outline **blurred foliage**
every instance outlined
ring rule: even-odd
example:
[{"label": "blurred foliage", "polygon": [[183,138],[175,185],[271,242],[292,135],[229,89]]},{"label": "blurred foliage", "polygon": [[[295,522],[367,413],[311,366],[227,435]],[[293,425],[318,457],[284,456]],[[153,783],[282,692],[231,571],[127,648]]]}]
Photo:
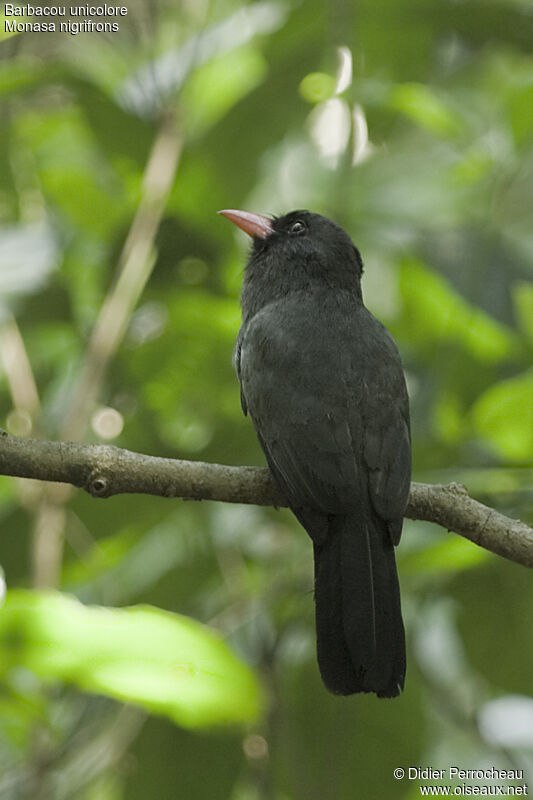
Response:
[{"label": "blurred foliage", "polygon": [[126,609],[90,608],[60,594],[34,592],[20,590],[8,593],[0,622],[1,657],[0,673],[4,678],[24,668],[32,671],[44,679],[72,681],[81,688],[138,704],[154,712],[167,714],[179,724],[189,727],[202,727],[230,721],[254,721],[259,711],[259,690],[252,676],[229,652],[223,643],[212,636],[191,620],[154,609],[138,607]]},{"label": "blurred foliage", "polygon": [[[359,0],[353,3],[217,0],[174,3],[132,0],[116,35],[19,33],[0,44],[0,414],[3,425],[18,433],[58,438],[93,326],[116,277],[116,263],[145,190],[144,170],[163,115],[175,114],[184,143],[180,163],[153,247],[154,269],[99,391],[99,403],[121,415],[113,444],[153,454],[234,464],[264,463],[250,423],[242,415],[230,355],[239,323],[238,297],[248,242],[214,213],[224,206],[279,213],[303,206],[331,216],[349,230],[365,258],[365,303],[390,328],[402,351],[411,395],[415,480],[462,482],[484,502],[514,517],[533,519],[533,349],[533,16],[527,0]],[[105,800],[184,797],[240,800],[418,796],[416,782],[393,780],[395,765],[533,767],[533,723],[528,704],[533,666],[532,585],[529,573],[427,523],[407,523],[398,556],[410,653],[406,691],[390,703],[372,697],[334,698],[322,689],[314,659],[311,545],[288,512],[132,496],[97,501],[80,493],[58,497],[31,483],[5,479],[0,483],[1,561],[10,592],[0,619],[0,660],[12,659],[0,685],[0,797]],[[149,604],[152,609],[86,610],[71,598],[31,592],[41,562],[42,518],[57,521],[59,534],[46,540],[62,557],[57,588],[86,604],[113,607]],[[194,665],[213,646],[213,671],[194,690],[156,672],[171,660]],[[258,698],[250,668],[264,685],[268,705],[256,726],[197,732],[181,726],[251,717]],[[107,640],[99,627],[102,612],[133,627]],[[221,644],[184,615],[219,631],[240,662]],[[109,441],[95,414],[84,438]],[[113,687],[97,677],[101,658],[111,659]],[[517,696],[527,721],[517,725]],[[119,700],[138,701],[152,716]],[[199,638],[185,649],[184,634]]]}]

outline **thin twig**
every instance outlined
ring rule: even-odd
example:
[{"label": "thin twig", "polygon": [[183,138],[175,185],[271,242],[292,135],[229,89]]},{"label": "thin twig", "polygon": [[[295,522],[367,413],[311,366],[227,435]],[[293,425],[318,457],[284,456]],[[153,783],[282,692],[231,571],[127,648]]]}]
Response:
[{"label": "thin twig", "polygon": [[2,361],[14,408],[20,411],[26,411],[32,418],[39,412],[39,396],[27,352],[18,326],[14,318],[9,316],[0,328],[0,357]]},{"label": "thin twig", "polygon": [[154,241],[174,180],[182,145],[182,141],[174,116],[169,113],[163,120],[153,145],[144,176],[142,196],[118,261],[116,282],[105,299],[96,322],[84,356],[75,391],[60,432],[60,438],[76,441],[82,438],[108,367],[123,338],[130,318],[153,268],[155,259],[153,251]]},{"label": "thin twig", "polygon": [[[140,297],[154,265],[154,240],[173,184],[182,146],[182,140],[173,113],[163,117],[152,147],[144,175],[141,198],[117,264],[117,276],[104,301],[85,352],[78,377],[60,432],[60,437],[76,441],[83,437],[111,361],[122,340],[132,313]],[[69,492],[45,491],[41,497],[35,520],[34,583],[38,586],[57,586],[63,550],[65,515],[63,507],[69,496]]]}]

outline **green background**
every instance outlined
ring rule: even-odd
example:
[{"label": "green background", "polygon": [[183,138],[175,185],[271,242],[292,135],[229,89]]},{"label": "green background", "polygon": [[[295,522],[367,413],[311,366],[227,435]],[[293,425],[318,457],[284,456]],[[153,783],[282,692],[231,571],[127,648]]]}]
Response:
[{"label": "green background", "polygon": [[[164,118],[174,120],[174,140],[182,143],[177,173],[164,175],[170,191],[144,266],[151,272],[99,385],[97,407],[114,409],[123,429],[110,439],[91,413],[77,435],[156,455],[233,464],[264,464],[251,424],[242,414],[230,357],[239,322],[238,300],[248,241],[215,212],[225,207],[280,214],[302,206],[333,217],[349,231],[364,256],[364,301],[392,332],[402,352],[411,398],[415,481],[464,483],[472,495],[509,516],[532,521],[533,385],[533,13],[528,0],[379,0],[240,3],[228,0],[173,3],[130,3],[115,35],[23,33],[0,42],[0,423],[12,433],[58,439],[71,404],[94,324],[115,283],[121,252],[139,204],[146,203],[145,168]],[[4,798],[108,800],[158,798],[317,800],[325,798],[416,798],[420,781],[394,780],[395,766],[533,768],[533,642],[531,573],[433,525],[406,521],[398,558],[409,653],[405,693],[394,702],[363,696],[339,699],[323,690],[315,663],[311,543],[287,511],[136,496],[96,500],[80,492],[62,496],[34,483],[5,478],[0,482],[1,562],[9,592],[0,620],[0,794]],[[89,606],[145,606],[132,612],[82,608],[74,599],[31,591],[49,585]],[[352,54],[352,80],[339,85],[339,69]],[[190,680],[168,673],[178,657]],[[49,555],[57,568],[46,576]]]}]

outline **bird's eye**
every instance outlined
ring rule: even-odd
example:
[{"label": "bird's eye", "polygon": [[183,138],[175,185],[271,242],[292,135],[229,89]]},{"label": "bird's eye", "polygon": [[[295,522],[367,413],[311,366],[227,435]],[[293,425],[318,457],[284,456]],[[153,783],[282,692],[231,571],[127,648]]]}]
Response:
[{"label": "bird's eye", "polygon": [[302,234],[306,229],[306,225],[301,220],[297,220],[291,225],[289,230],[290,234],[299,235],[297,234]]}]

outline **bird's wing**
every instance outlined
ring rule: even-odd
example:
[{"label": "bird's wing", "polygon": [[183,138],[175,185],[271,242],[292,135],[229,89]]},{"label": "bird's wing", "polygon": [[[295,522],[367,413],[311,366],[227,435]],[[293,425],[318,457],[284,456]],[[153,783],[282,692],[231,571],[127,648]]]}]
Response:
[{"label": "bird's wing", "polygon": [[357,459],[353,450],[351,434],[346,421],[331,414],[318,416],[297,422],[287,419],[272,432],[262,419],[254,420],[260,441],[270,466],[288,499],[291,506],[296,508],[307,507],[328,514],[348,512],[355,505],[360,478]]},{"label": "bird's wing", "polygon": [[404,512],[409,493],[411,468],[411,451],[406,396],[404,404],[401,394],[404,376],[400,376],[396,405],[385,411],[386,406],[367,406],[364,421],[357,404],[322,416],[318,414],[298,423],[287,420],[274,431],[260,419],[254,419],[261,444],[271,469],[293,508],[311,508],[326,514],[348,513],[358,507],[363,509],[369,498],[376,515],[385,521],[392,542],[397,545],[401,532]]},{"label": "bird's wing", "polygon": [[411,474],[411,448],[408,399],[404,376],[396,346],[388,333],[383,329],[384,336],[380,338],[381,357],[375,361],[371,384],[365,388],[365,416],[363,428],[363,457],[368,475],[368,485],[372,505],[378,516],[389,523],[388,527],[392,542],[396,545],[400,538],[404,513],[409,494]]},{"label": "bird's wing", "polygon": [[343,513],[351,510],[356,504],[360,479],[359,470],[361,459],[354,446],[354,440],[362,448],[362,420],[357,403],[352,403],[344,386],[339,382],[325,379],[316,372],[327,359],[319,359],[317,369],[310,369],[297,357],[289,363],[290,354],[284,353],[285,361],[281,362],[278,349],[272,361],[262,348],[263,338],[258,336],[256,342],[246,337],[241,350],[241,392],[271,469],[293,509],[306,507],[325,514]]},{"label": "bird's wing", "polygon": [[[346,335],[337,342],[327,335],[308,344],[311,338],[276,329],[275,325],[263,323],[259,315],[241,340],[239,368],[244,407],[248,409],[270,467],[293,510],[316,511],[319,517],[367,509],[370,502],[376,514],[386,522],[392,541],[398,541],[410,483],[410,449],[407,394],[399,355],[391,337],[375,319],[365,311],[365,347],[360,346],[359,329],[346,328]],[[298,347],[291,347],[290,333],[298,341]]]},{"label": "bird's wing", "polygon": [[365,426],[364,439],[364,459],[368,469],[368,481],[371,499],[374,509],[381,518],[388,522],[389,533],[394,544],[398,543],[400,538],[404,513],[409,495],[411,470],[411,451],[408,419],[397,409],[386,419],[385,424],[380,424],[380,420],[373,420]]},{"label": "bird's wing", "polygon": [[242,329],[241,329],[234,348],[233,357],[233,365],[237,375],[240,385],[240,393],[241,407],[244,415],[247,416],[248,412],[245,395],[244,396],[243,385],[241,377],[241,357],[242,335]]}]

